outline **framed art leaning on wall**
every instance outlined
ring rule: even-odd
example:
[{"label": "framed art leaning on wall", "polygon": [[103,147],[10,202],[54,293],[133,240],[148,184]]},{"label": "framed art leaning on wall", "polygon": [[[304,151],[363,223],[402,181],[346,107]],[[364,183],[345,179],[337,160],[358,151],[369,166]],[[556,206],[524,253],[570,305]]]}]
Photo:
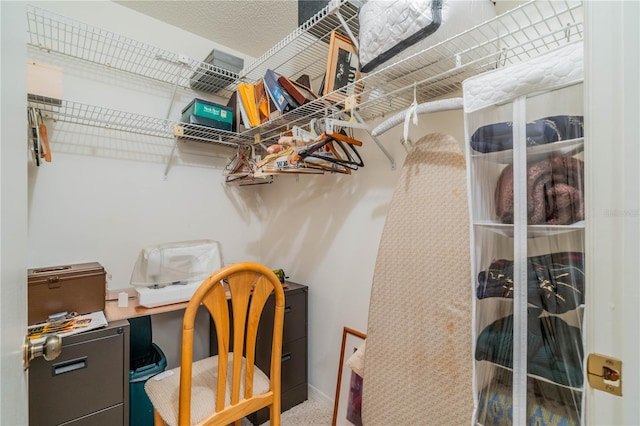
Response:
[{"label": "framed art leaning on wall", "polygon": [[345,326],[343,332],[335,399],[332,426],[342,426],[349,425],[362,426],[361,409],[363,382],[363,364],[364,346],[366,334]]}]

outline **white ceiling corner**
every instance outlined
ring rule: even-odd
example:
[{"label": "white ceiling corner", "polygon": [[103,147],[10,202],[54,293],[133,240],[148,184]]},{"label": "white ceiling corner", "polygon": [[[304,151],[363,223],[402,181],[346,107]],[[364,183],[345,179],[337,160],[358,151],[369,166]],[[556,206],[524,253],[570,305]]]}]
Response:
[{"label": "white ceiling corner", "polygon": [[114,0],[116,3],[210,40],[252,57],[258,57],[297,28],[298,10],[297,0],[175,0],[170,1],[150,0]]}]

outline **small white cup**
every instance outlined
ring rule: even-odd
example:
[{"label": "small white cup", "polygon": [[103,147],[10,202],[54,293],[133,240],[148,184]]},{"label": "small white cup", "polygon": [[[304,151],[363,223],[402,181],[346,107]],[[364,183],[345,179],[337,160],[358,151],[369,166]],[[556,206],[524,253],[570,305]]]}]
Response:
[{"label": "small white cup", "polygon": [[125,292],[120,292],[118,295],[118,307],[128,307],[128,294]]}]

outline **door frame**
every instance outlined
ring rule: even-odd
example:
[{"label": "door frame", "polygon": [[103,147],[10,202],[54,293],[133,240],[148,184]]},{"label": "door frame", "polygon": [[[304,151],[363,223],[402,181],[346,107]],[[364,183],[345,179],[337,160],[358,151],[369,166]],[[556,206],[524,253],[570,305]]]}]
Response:
[{"label": "door frame", "polygon": [[25,114],[27,105],[26,96],[26,8],[24,2],[4,2],[0,3],[0,73],[2,80],[0,87],[0,281],[0,366],[2,379],[0,383],[0,424],[15,425],[28,425],[28,392],[27,373],[23,370],[22,349],[27,323],[27,267],[28,191],[27,176],[28,153],[26,141],[27,125]]},{"label": "door frame", "polygon": [[638,140],[640,133],[640,86],[638,82],[640,49],[640,33],[636,24],[640,19],[640,1],[585,1],[585,155],[587,214],[587,262],[586,275],[588,280],[587,309],[587,353],[598,353],[623,360],[622,383],[623,397],[618,397],[587,387],[587,424],[600,425],[637,425],[640,421],[640,405],[637,400],[640,393],[640,311],[638,304],[640,297],[640,152]]}]

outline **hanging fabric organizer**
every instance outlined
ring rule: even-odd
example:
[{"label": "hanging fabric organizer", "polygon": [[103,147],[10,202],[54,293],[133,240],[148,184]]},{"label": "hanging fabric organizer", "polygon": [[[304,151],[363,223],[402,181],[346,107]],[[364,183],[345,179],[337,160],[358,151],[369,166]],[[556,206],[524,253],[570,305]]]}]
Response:
[{"label": "hanging fabric organizer", "polygon": [[585,228],[588,218],[584,218],[583,93],[583,43],[575,42],[526,62],[473,77],[463,82],[468,188],[471,223],[471,270],[474,305],[473,329],[474,377],[474,424],[489,425],[518,424],[584,424],[584,407],[585,390],[583,364],[585,348],[584,318],[585,312]]}]

